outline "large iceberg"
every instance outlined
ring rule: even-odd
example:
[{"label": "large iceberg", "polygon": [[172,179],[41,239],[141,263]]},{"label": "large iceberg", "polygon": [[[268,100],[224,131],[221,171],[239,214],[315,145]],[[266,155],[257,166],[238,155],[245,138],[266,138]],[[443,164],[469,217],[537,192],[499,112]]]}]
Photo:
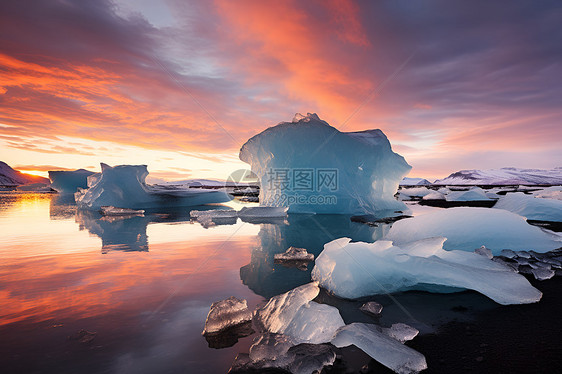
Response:
[{"label": "large iceberg", "polygon": [[459,207],[445,209],[398,221],[394,224],[384,238],[393,241],[396,245],[425,238],[440,236],[446,237],[448,241],[444,242],[444,249],[473,251],[483,245],[497,255],[504,249],[521,250],[533,250],[537,252],[545,252],[562,247],[562,235],[540,229],[527,223],[525,218],[502,209],[477,208],[469,207]]},{"label": "large iceberg", "polygon": [[394,198],[399,183],[411,168],[403,157],[393,152],[389,141],[381,130],[370,130],[358,132],[340,132],[313,113],[306,116],[297,114],[292,122],[284,122],[268,129],[250,139],[242,146],[239,156],[241,160],[250,164],[252,170],[258,177],[261,183],[260,194],[260,204],[267,206],[289,206],[289,212],[352,214],[371,214],[376,211],[405,209],[405,205]]},{"label": "large iceberg", "polygon": [[75,193],[75,200],[79,208],[98,210],[103,206],[112,206],[120,208],[130,208],[134,209],[151,208],[163,206],[195,206],[213,203],[219,203],[231,200],[227,192],[221,189],[185,188],[168,188],[160,186],[151,186],[144,183],[148,174],[147,165],[123,165],[112,167],[101,163],[102,173],[99,175],[94,174],[87,178],[89,189],[82,189]]},{"label": "large iceberg", "polygon": [[509,193],[499,199],[494,208],[507,210],[525,217],[530,220],[545,221],[558,222],[562,222],[562,201],[548,198],[540,198],[527,195],[521,192]]},{"label": "large iceberg", "polygon": [[72,171],[50,171],[48,172],[51,183],[51,187],[59,192],[64,193],[74,193],[80,188],[87,188],[88,186],[87,180],[90,175],[95,174],[94,172],[83,169],[80,169]]},{"label": "large iceberg", "polygon": [[514,272],[510,269],[481,255],[464,251],[447,251],[442,248],[445,238],[437,237],[404,244],[400,247],[387,240],[379,240],[373,243],[356,242],[352,243],[350,238],[340,238],[326,244],[323,252],[317,258],[311,277],[322,287],[339,297],[354,299],[372,295],[393,293],[400,291],[417,289],[435,291],[449,291],[461,289],[474,289],[501,304],[520,304],[538,302],[543,295],[529,283],[525,277]]}]

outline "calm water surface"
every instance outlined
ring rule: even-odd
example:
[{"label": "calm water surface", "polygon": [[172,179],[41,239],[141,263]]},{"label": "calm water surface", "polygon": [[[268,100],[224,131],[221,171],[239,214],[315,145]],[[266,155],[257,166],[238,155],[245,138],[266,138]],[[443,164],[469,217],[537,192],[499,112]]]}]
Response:
[{"label": "calm water surface", "polygon": [[[247,351],[252,338],[244,338],[234,347],[217,350],[209,348],[201,333],[211,303],[233,295],[247,300],[251,308],[270,297],[310,281],[310,271],[304,271],[273,264],[273,254],[285,251],[291,245],[305,247],[317,255],[324,243],[336,237],[349,236],[356,240],[372,241],[383,233],[384,227],[375,228],[352,222],[345,216],[291,217],[285,221],[263,224],[246,223],[239,220],[235,224],[215,226],[207,229],[196,223],[189,223],[189,209],[151,211],[143,217],[109,220],[96,213],[76,211],[71,195],[2,193],[0,199],[0,361],[3,372],[72,373],[133,373],[174,372],[218,373],[227,371],[237,353]],[[90,343],[81,343],[75,336],[81,330],[96,332],[95,338]]]}]

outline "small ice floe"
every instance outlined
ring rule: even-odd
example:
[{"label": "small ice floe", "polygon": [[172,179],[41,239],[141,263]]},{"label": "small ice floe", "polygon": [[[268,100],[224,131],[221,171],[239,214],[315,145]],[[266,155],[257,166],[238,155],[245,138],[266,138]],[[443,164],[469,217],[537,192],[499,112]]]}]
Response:
[{"label": "small ice floe", "polygon": [[410,242],[424,238],[442,236],[448,238],[444,245],[444,249],[472,251],[483,245],[492,250],[493,255],[500,254],[502,249],[521,250],[533,249],[537,252],[545,252],[562,247],[562,237],[559,233],[549,232],[528,223],[525,218],[514,213],[500,209],[465,207],[442,209],[396,222],[390,229],[384,239],[392,240],[394,244],[399,246],[403,243]]},{"label": "small ice floe", "polygon": [[417,373],[428,368],[424,355],[405,345],[381,331],[377,326],[371,324],[357,323],[353,323],[340,328],[331,343],[339,348],[354,345],[385,366],[398,373]]},{"label": "small ice floe", "polygon": [[360,310],[365,313],[373,316],[378,317],[381,315],[383,309],[382,305],[374,301],[370,301],[363,304],[360,308]]},{"label": "small ice floe", "polygon": [[482,247],[476,249],[475,252],[476,253],[483,256],[489,258],[487,259],[491,259],[493,258],[492,251],[484,246],[480,246]]},{"label": "small ice floe", "polygon": [[536,191],[532,193],[534,197],[539,198],[546,198],[551,199],[562,200],[562,186],[551,186],[553,187],[549,187],[542,190]]},{"label": "small ice floe", "polygon": [[309,262],[314,260],[314,255],[310,253],[309,254],[305,248],[299,248],[291,246],[283,253],[279,253],[274,255],[274,262],[279,263],[285,266],[290,267],[295,267],[301,270],[307,271],[307,266]]},{"label": "small ice floe", "polygon": [[398,193],[399,193],[399,199],[402,200],[411,200],[417,198],[417,199],[422,198],[431,193],[432,193],[432,190],[431,190],[426,187],[416,187],[414,188],[401,188]]},{"label": "small ice floe", "polygon": [[415,329],[415,328],[403,323],[397,323],[388,328],[382,328],[382,332],[395,339],[403,343],[413,339],[419,334],[419,330]]},{"label": "small ice floe", "polygon": [[218,334],[231,328],[252,321],[252,313],[248,308],[246,299],[239,299],[233,296],[226,299],[216,302],[212,304],[206,320],[204,329],[202,335]]},{"label": "small ice floe", "polygon": [[537,198],[520,192],[518,193],[510,193],[499,199],[495,206],[494,204],[494,209],[503,209],[520,215],[525,217],[529,220],[535,221],[556,222],[562,222],[562,201],[548,198]]},{"label": "small ice floe", "polygon": [[508,269],[515,272],[519,272],[519,263],[518,263],[514,260],[507,261],[508,258],[497,257],[497,256],[492,258],[492,261],[501,264],[507,268]]},{"label": "small ice floe", "polygon": [[546,280],[551,278],[555,275],[555,271],[545,268],[539,267],[535,269],[530,270],[532,271],[531,272],[535,278],[536,279],[542,281],[542,280]]},{"label": "small ice floe", "polygon": [[337,308],[324,304],[320,304],[312,301],[318,294],[320,290],[316,281],[296,288],[286,293],[271,298],[266,305],[255,312],[254,322],[262,331],[283,334],[289,337],[296,343],[308,343],[317,344],[329,342],[337,329],[345,324]]},{"label": "small ice floe", "polygon": [[336,358],[336,354],[334,349],[331,345],[325,344],[310,344],[304,343],[295,345],[293,341],[285,335],[279,334],[266,333],[258,336],[250,348],[249,354],[238,354],[229,371],[230,374],[256,372],[254,373],[267,372],[276,369],[295,374],[308,374],[317,372],[321,372],[324,367],[333,364]]},{"label": "small ice floe", "polygon": [[422,200],[445,200],[446,198],[445,194],[442,193],[437,191],[433,191],[428,194],[424,196],[423,196]]},{"label": "small ice floe", "polygon": [[106,216],[125,216],[144,215],[145,211],[143,210],[139,210],[124,208],[120,208],[112,206],[101,206],[100,211],[100,213]]},{"label": "small ice floe", "polygon": [[509,258],[513,258],[517,256],[517,255],[513,250],[505,249],[500,252],[500,255]]},{"label": "small ice floe", "polygon": [[538,302],[543,294],[531,285],[524,277],[483,256],[465,251],[443,249],[443,244],[446,239],[441,236],[398,245],[389,240],[378,240],[373,243],[353,242],[348,238],[341,238],[325,244],[324,249],[317,258],[312,273],[312,278],[319,282],[320,286],[337,296],[350,299],[415,289],[427,289],[427,285],[432,285],[434,292],[450,292],[451,288],[476,290],[501,304],[521,304]]},{"label": "small ice floe", "polygon": [[190,217],[200,223],[204,228],[208,228],[217,225],[228,225],[235,224],[237,220],[237,212],[232,209],[214,209],[212,210],[202,210],[204,211],[194,210],[190,211]]},{"label": "small ice floe", "polygon": [[466,191],[454,191],[445,196],[447,201],[458,201],[456,202],[464,201],[462,202],[471,201],[486,201],[490,200],[483,189],[478,187],[473,187]]}]

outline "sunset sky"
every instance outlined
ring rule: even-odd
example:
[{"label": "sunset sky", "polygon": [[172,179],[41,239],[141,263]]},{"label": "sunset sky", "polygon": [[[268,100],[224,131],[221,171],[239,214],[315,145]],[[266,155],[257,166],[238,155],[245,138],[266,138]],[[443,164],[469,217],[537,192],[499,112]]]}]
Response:
[{"label": "sunset sky", "polygon": [[165,179],[210,178],[224,179],[233,171],[247,165],[238,160],[238,149],[249,137],[281,121],[290,121],[296,112],[314,112],[342,132],[382,128],[396,150],[413,166],[410,177],[441,178],[456,170],[510,166],[544,168],[562,166],[562,2],[558,1],[303,1],[199,1],[91,0],[0,1],[0,160],[24,172],[46,175],[46,170],[86,168],[99,171],[99,161],[111,164],[147,164],[152,177]]}]

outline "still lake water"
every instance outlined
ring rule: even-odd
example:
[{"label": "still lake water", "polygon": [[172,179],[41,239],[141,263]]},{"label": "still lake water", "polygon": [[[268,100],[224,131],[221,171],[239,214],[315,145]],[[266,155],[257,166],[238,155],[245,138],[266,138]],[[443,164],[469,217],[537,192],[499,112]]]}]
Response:
[{"label": "still lake water", "polygon": [[[242,338],[233,348],[211,349],[201,334],[210,305],[214,302],[232,296],[247,299],[251,309],[273,296],[310,281],[311,263],[306,271],[273,264],[273,254],[283,252],[290,246],[303,247],[318,256],[326,242],[342,236],[371,242],[379,238],[389,229],[389,225],[374,227],[350,221],[349,216],[329,215],[308,216],[291,214],[286,221],[256,224],[239,221],[234,224],[206,228],[190,221],[188,208],[148,211],[144,217],[110,220],[92,212],[77,211],[71,196],[51,194],[0,193],[0,367],[4,373],[225,373],[238,353],[247,351],[253,337]],[[409,322],[423,330],[460,316],[450,315],[452,307],[460,303],[478,308],[494,307],[487,298],[472,292],[448,295],[435,295],[419,292],[411,292],[395,296],[401,305],[384,297],[377,298],[386,308],[380,323]],[[362,302],[342,301],[321,293],[319,301],[337,306],[346,322],[373,322],[357,310]],[[86,344],[75,337],[81,329],[96,333],[94,339]],[[407,321],[403,308],[414,311],[416,321]],[[414,214],[433,209],[414,205]],[[242,203],[232,202],[226,205],[239,209]]]}]

